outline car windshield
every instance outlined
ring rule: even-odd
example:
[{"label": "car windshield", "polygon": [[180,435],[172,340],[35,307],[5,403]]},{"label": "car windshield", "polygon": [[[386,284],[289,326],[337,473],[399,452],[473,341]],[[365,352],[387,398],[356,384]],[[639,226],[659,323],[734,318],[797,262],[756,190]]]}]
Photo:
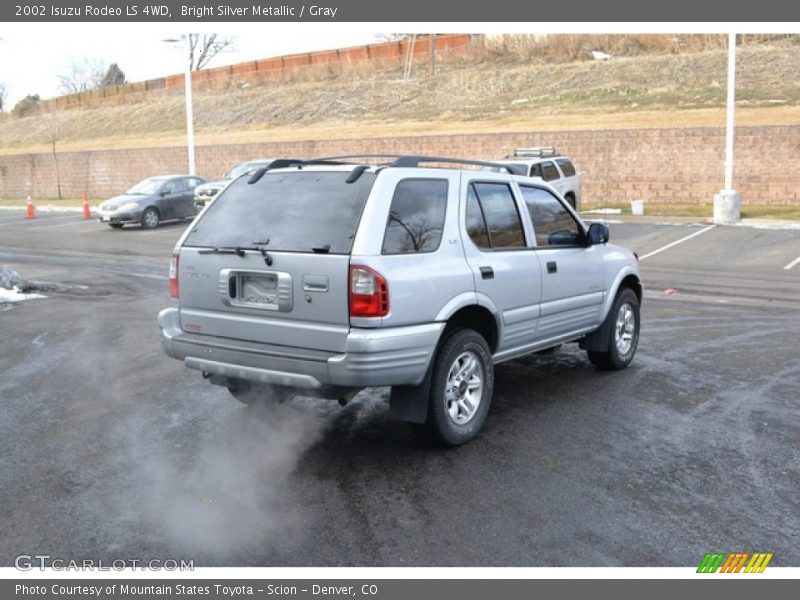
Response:
[{"label": "car windshield", "polygon": [[132,187],[126,192],[127,194],[142,195],[148,195],[155,194],[161,187],[167,179],[162,177],[152,177],[141,181]]},{"label": "car windshield", "polygon": [[282,251],[311,252],[315,248],[325,247],[330,254],[346,254],[350,252],[362,210],[375,178],[375,173],[366,172],[354,182],[348,183],[349,171],[287,171],[281,172],[269,172],[252,185],[246,177],[235,181],[211,205],[194,227],[184,243],[188,246],[201,247],[246,247],[264,244],[269,250]]},{"label": "car windshield", "polygon": [[243,163],[234,167],[224,175],[223,179],[229,180],[233,180],[246,173],[268,166],[270,161],[255,161],[251,162]]}]

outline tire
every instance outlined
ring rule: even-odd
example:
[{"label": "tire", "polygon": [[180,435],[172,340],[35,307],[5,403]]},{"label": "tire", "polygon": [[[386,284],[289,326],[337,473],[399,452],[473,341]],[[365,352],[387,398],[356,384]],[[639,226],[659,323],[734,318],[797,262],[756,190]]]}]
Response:
[{"label": "tire", "polygon": [[[485,421],[492,401],[494,377],[491,351],[485,339],[477,332],[471,329],[457,329],[443,342],[434,359],[427,419],[424,425],[412,424],[412,430],[435,443],[447,446],[456,446],[464,444],[476,437]],[[467,369],[471,376],[464,377],[463,369]]]},{"label": "tire", "polygon": [[232,396],[242,403],[249,406],[262,402],[267,403],[281,403],[290,399],[294,394],[294,390],[286,387],[255,383],[245,380],[234,380],[228,389]]},{"label": "tire", "polygon": [[591,363],[601,370],[620,370],[626,368],[633,359],[638,345],[640,326],[640,311],[638,298],[634,291],[627,287],[621,289],[618,293],[613,306],[601,328],[605,328],[608,332],[607,349],[603,351],[587,351],[588,357]]},{"label": "tire", "polygon": [[571,193],[567,193],[564,197],[565,199],[573,209],[576,209],[576,203],[575,196]]},{"label": "tire", "polygon": [[123,224],[121,223],[110,223],[109,226],[113,229],[121,229],[123,226]]},{"label": "tire", "polygon": [[148,207],[143,213],[141,219],[141,225],[143,229],[153,229],[159,226],[160,220],[160,215],[157,209],[153,207]]}]

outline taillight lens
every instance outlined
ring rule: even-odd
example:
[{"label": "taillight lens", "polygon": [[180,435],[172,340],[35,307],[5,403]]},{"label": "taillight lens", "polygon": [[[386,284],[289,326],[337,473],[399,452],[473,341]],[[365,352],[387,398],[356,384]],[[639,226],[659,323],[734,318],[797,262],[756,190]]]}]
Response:
[{"label": "taillight lens", "polygon": [[179,281],[178,277],[179,267],[179,253],[174,253],[171,258],[169,269],[169,289],[171,298],[179,299]]},{"label": "taillight lens", "polygon": [[389,311],[389,295],[387,282],[381,275],[372,269],[359,265],[350,265],[350,291],[349,300],[351,317],[382,317],[387,315]]}]

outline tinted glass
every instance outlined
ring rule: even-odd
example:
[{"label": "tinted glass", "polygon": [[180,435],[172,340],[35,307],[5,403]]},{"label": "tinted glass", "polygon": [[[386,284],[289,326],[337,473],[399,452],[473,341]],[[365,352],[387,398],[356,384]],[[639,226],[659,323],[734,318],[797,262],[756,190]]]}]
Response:
[{"label": "tinted glass", "polygon": [[375,173],[366,172],[354,183],[345,183],[351,171],[320,172],[299,171],[295,172],[268,172],[251,185],[248,178],[237,179],[210,206],[186,239],[185,245],[205,247],[249,247],[269,241],[265,246],[268,250],[311,252],[313,247],[330,246],[329,252],[333,254],[346,254],[350,252],[364,203],[375,179]]},{"label": "tinted glass", "polygon": [[564,177],[571,177],[575,175],[576,171],[572,163],[567,159],[557,159],[556,161],[561,169]]},{"label": "tinted glass", "polygon": [[555,166],[552,162],[546,162],[541,164],[542,170],[542,176],[545,181],[557,180],[560,176]]},{"label": "tinted glass", "polygon": [[537,246],[568,246],[581,244],[583,240],[582,229],[560,201],[546,190],[527,186],[520,186],[521,191],[531,218],[534,228]]},{"label": "tinted glass", "polygon": [[496,249],[525,246],[524,236],[520,219],[511,190],[507,184],[483,183],[473,183],[482,210],[492,247]]},{"label": "tinted glass", "polygon": [[531,170],[530,176],[533,177],[542,177],[542,171],[541,164],[536,164],[532,165]]},{"label": "tinted glass", "polygon": [[383,244],[382,253],[387,254],[430,252],[435,251],[440,245],[444,223],[447,198],[448,185],[446,180],[418,179],[409,179],[398,182],[392,201]]},{"label": "tinted glass", "polygon": [[478,200],[477,196],[472,185],[470,185],[467,196],[466,213],[466,230],[473,243],[480,248],[489,248],[491,247],[483,215]]}]

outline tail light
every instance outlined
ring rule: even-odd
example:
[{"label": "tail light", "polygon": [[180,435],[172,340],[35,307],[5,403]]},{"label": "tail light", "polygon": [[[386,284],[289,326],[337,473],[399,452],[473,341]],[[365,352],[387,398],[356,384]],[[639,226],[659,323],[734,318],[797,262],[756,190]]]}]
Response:
[{"label": "tail light", "polygon": [[169,289],[171,298],[179,299],[179,279],[178,275],[179,269],[179,253],[172,253],[169,269]]},{"label": "tail light", "polygon": [[389,311],[389,295],[387,282],[379,273],[367,267],[359,265],[350,265],[350,287],[349,300],[351,317],[382,317],[387,315]]}]

